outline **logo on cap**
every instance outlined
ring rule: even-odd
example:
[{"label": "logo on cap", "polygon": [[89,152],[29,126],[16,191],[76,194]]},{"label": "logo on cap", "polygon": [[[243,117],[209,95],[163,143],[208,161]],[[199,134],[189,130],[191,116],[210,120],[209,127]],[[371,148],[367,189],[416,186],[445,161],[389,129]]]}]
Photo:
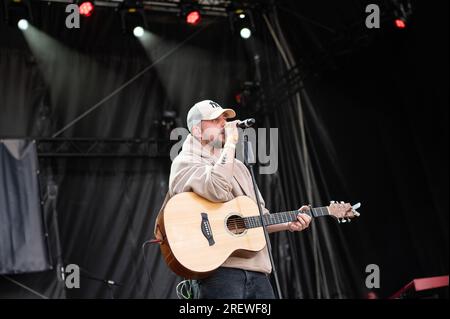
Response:
[{"label": "logo on cap", "polygon": [[210,104],[212,108],[216,108],[216,107],[220,108],[220,105],[217,103],[213,101],[210,101],[209,104]]}]

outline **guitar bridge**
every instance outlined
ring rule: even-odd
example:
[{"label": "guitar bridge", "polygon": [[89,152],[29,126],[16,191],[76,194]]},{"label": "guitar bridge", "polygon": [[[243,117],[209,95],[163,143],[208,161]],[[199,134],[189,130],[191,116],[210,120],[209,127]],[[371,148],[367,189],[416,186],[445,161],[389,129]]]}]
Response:
[{"label": "guitar bridge", "polygon": [[209,222],[208,215],[205,213],[201,213],[202,220],[201,223],[201,230],[206,239],[208,240],[209,246],[211,246],[215,244],[215,242],[213,238],[211,227]]}]

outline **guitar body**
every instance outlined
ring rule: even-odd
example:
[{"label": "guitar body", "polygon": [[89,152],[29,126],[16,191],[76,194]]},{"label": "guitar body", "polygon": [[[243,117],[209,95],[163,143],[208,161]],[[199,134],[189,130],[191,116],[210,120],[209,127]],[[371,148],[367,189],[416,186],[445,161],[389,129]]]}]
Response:
[{"label": "guitar body", "polygon": [[168,266],[177,274],[185,278],[192,278],[196,279],[203,278],[222,265],[229,256],[249,257],[264,248],[266,244],[262,227],[248,229],[244,227],[240,218],[259,215],[257,204],[249,197],[241,196],[224,203],[213,203],[192,192],[176,194],[167,203],[162,214],[158,215],[157,228],[162,236],[161,251]]}]

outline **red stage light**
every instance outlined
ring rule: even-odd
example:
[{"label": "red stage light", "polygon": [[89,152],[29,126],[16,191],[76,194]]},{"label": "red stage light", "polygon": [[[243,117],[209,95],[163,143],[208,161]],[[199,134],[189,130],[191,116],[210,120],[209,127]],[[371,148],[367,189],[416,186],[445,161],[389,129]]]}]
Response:
[{"label": "red stage light", "polygon": [[404,20],[400,19],[396,19],[395,22],[395,26],[398,28],[402,29],[406,28],[406,24]]},{"label": "red stage light", "polygon": [[199,23],[201,18],[199,11],[190,11],[186,17],[186,21],[188,24],[195,25]]},{"label": "red stage light", "polygon": [[241,93],[237,93],[235,96],[235,99],[238,104],[241,103],[242,98],[242,94]]},{"label": "red stage light", "polygon": [[85,16],[89,16],[93,13],[94,9],[94,5],[91,2],[87,1],[88,2],[84,2],[79,5],[79,10],[80,14]]}]

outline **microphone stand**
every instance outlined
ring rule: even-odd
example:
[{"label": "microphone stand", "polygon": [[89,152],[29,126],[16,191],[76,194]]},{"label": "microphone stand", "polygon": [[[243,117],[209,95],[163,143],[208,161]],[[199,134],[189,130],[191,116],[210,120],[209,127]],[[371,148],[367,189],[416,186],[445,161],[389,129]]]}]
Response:
[{"label": "microphone stand", "polygon": [[249,161],[249,149],[248,145],[249,143],[248,139],[248,135],[244,135],[244,163],[248,168],[251,174],[253,186],[254,190],[260,217],[260,219],[264,234],[266,242],[268,252],[270,260],[275,281],[278,298],[282,299],[281,289],[279,283],[277,271],[275,265],[272,254],[272,250],[270,240],[263,217],[263,212],[261,206],[260,199],[258,195],[256,182],[254,173],[253,166]]}]

